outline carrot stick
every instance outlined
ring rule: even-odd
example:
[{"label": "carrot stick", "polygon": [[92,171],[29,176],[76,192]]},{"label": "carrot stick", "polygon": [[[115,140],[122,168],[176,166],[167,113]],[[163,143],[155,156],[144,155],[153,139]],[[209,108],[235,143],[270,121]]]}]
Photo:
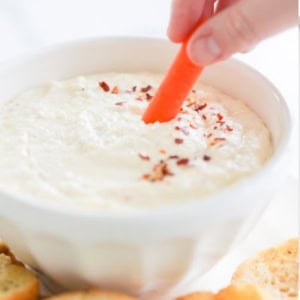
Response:
[{"label": "carrot stick", "polygon": [[[183,43],[173,63],[167,72],[155,95],[152,99],[143,116],[143,121],[147,124],[157,122],[166,122],[172,120],[179,112],[183,102],[189,94],[193,86],[203,70],[203,67],[194,64],[189,58],[187,52],[187,47],[189,40],[189,36]],[[205,20],[201,19],[196,26],[197,29]]]}]

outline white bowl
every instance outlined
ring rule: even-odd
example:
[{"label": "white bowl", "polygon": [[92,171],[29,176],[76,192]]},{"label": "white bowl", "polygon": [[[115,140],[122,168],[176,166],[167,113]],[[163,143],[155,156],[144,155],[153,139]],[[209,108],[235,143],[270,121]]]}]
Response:
[{"label": "white bowl", "polygon": [[[0,193],[0,236],[6,240],[18,257],[34,268],[44,273],[64,287],[75,289],[91,286],[98,286],[127,292],[158,300],[157,292],[167,299],[173,295],[183,292],[185,284],[190,283],[210,269],[235,245],[241,241],[255,224],[271,199],[284,174],[283,155],[290,129],[290,121],[286,103],[269,81],[254,70],[235,60],[230,60],[207,68],[202,76],[202,80],[247,103],[266,123],[272,134],[275,150],[271,159],[258,173],[214,195],[186,204],[172,206],[131,216],[116,216],[89,214],[50,206],[41,200],[40,204],[34,204],[24,199],[17,199],[4,193]],[[23,91],[52,79],[62,79],[78,75],[104,71],[145,71],[164,72],[178,48],[165,40],[145,38],[102,38],[68,43],[50,48],[43,49],[31,55],[3,64],[0,68],[0,105]]]}]

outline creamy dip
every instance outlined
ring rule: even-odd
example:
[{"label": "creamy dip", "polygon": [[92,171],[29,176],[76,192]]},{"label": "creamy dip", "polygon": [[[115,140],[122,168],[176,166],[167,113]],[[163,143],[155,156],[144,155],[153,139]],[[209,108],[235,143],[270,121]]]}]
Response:
[{"label": "creamy dip", "polygon": [[64,81],[54,81],[24,93],[0,107],[0,190],[22,196],[31,200],[65,204],[85,210],[114,211],[129,211],[191,201],[221,190],[258,170],[271,155],[272,147],[270,133],[260,118],[248,107],[240,101],[232,98],[211,87],[198,84],[185,102],[181,112],[176,119],[169,122],[146,125],[142,122],[141,117],[162,78],[161,74],[141,73],[104,73],[83,77],[79,77]]}]

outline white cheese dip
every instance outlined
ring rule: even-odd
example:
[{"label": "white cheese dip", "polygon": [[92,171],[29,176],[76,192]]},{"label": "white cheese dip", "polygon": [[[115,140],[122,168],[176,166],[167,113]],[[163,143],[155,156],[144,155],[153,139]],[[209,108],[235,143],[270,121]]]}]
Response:
[{"label": "white cheese dip", "polygon": [[270,133],[260,118],[244,104],[210,87],[198,84],[185,102],[180,114],[171,122],[146,125],[140,119],[162,78],[161,74],[141,73],[104,73],[62,81],[54,81],[26,92],[2,106],[0,110],[0,190],[39,202],[44,201],[61,203],[87,210],[109,211],[114,212],[126,211],[130,212],[199,199],[203,196],[216,192],[260,169],[272,153],[272,145]]}]

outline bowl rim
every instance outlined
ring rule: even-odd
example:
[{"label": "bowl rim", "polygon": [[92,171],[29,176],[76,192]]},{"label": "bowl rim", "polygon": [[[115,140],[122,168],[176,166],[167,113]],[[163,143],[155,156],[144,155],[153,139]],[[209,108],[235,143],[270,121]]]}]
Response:
[{"label": "bowl rim", "polygon": [[[121,221],[123,224],[146,223],[150,223],[161,220],[174,219],[196,215],[203,206],[209,202],[216,206],[223,198],[230,199],[233,194],[246,192],[249,186],[262,181],[267,174],[273,171],[282,159],[284,155],[284,151],[287,147],[291,132],[291,115],[287,104],[284,98],[276,87],[265,76],[255,69],[247,64],[235,58],[231,58],[226,61],[231,64],[236,65],[259,78],[270,89],[281,106],[284,126],[281,140],[270,158],[262,168],[249,176],[217,192],[207,196],[203,196],[200,200],[195,199],[184,203],[174,203],[160,207],[148,209],[143,209],[135,213],[116,213],[87,211],[87,212],[66,205],[65,207],[46,202],[36,202],[0,191],[0,198],[6,198],[12,201],[35,214],[36,213],[41,216],[46,215],[71,221],[80,219],[85,220],[97,221],[113,223]],[[16,66],[21,63],[27,62],[35,58],[40,55],[47,55],[68,48],[83,46],[100,42],[106,42],[118,40],[124,42],[142,42],[146,40],[161,43],[167,43],[167,39],[155,37],[143,36],[107,36],[103,37],[97,37],[76,39],[44,46],[31,50],[27,51],[23,54],[12,57],[0,63],[0,72],[9,68]]]}]

